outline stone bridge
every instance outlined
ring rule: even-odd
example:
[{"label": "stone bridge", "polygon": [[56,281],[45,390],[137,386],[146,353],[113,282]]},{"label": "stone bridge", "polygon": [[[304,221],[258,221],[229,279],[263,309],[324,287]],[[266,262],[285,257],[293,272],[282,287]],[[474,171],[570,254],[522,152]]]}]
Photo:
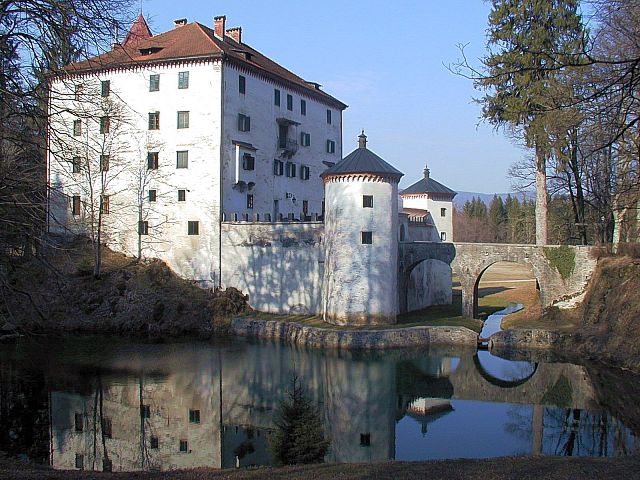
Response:
[{"label": "stone bridge", "polygon": [[[531,265],[539,288],[542,307],[548,307],[563,298],[574,296],[582,292],[597,262],[593,254],[593,246],[576,246],[562,247],[555,245],[544,246],[508,244],[456,243],[424,242],[400,242],[398,265],[399,265],[398,286],[400,313],[407,312],[407,293],[411,271],[424,260],[439,260],[450,265],[454,273],[458,275],[460,281],[462,294],[462,314],[470,318],[477,317],[478,299],[478,285],[483,272],[497,262],[505,261]],[[574,257],[573,262],[557,258],[563,254],[573,252]],[[567,268],[564,276],[558,271]]]}]

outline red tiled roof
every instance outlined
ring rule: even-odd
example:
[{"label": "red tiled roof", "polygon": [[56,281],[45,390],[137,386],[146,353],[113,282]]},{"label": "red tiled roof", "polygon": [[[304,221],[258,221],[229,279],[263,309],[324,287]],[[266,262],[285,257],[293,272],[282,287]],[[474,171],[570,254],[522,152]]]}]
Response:
[{"label": "red tiled roof", "polygon": [[150,39],[153,36],[151,32],[147,23],[142,14],[140,14],[133,24],[124,41],[123,44],[126,47],[133,47],[142,40]]},{"label": "red tiled roof", "polygon": [[[187,24],[155,36],[145,37],[144,27],[148,28],[144,19],[139,23],[140,16],[133,25],[123,45],[115,45],[111,51],[87,60],[67,65],[64,70],[68,73],[81,73],[150,64],[163,63],[180,60],[219,58],[275,81],[279,81],[294,89],[301,89],[308,95],[340,109],[346,109],[346,105],[278,64],[246,44],[237,42],[227,35],[223,40],[216,37],[213,30],[197,22]],[[129,37],[133,31],[137,35],[135,43]]]}]

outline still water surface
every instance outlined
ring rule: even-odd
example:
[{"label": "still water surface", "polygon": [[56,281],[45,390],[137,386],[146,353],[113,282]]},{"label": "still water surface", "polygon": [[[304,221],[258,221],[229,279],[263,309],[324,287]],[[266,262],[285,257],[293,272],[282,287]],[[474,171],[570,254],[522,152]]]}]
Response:
[{"label": "still water surface", "polygon": [[327,461],[362,462],[456,458],[477,458],[529,454],[611,456],[638,453],[637,421],[603,404],[602,399],[618,394],[601,390],[604,383],[615,389],[615,382],[603,381],[603,373],[593,382],[594,370],[578,365],[544,362],[528,358],[509,361],[475,349],[437,348],[368,353],[309,350],[277,343],[236,340],[221,343],[189,342],[166,344],[133,343],[113,338],[87,338],[23,340],[14,345],[0,345],[0,449],[63,469],[84,469],[121,471],[186,468],[206,466],[218,468],[270,464],[267,441],[275,413],[296,374],[319,409],[331,446]]}]

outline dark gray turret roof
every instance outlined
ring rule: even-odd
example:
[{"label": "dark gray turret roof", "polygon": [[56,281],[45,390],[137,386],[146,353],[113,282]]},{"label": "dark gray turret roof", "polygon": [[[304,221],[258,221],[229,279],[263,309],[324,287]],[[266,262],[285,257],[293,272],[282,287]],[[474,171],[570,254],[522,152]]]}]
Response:
[{"label": "dark gray turret roof", "polygon": [[436,193],[445,194],[449,194],[455,197],[456,192],[438,182],[431,178],[423,178],[418,181],[405,189],[400,193],[401,195],[408,194]]},{"label": "dark gray turret roof", "polygon": [[338,163],[323,172],[321,176],[324,178],[325,176],[358,173],[368,173],[393,175],[399,178],[404,174],[392,166],[373,152],[366,148],[366,137],[363,132],[360,136],[359,147],[348,155]]}]

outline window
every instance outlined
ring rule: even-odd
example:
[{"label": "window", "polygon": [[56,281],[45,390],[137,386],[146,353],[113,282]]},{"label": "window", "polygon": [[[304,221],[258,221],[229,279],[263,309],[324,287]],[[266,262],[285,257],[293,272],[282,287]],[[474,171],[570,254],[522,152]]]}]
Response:
[{"label": "window", "polygon": [[148,152],[148,170],[157,170],[159,166],[159,153],[157,152]]},{"label": "window", "polygon": [[81,169],[81,164],[82,160],[81,157],[77,156],[72,158],[72,173],[80,173]]},{"label": "window", "polygon": [[239,81],[238,86],[240,95],[241,94],[245,94],[246,92],[246,79],[244,76],[240,75],[239,77]]},{"label": "window", "polygon": [[274,105],[276,106],[280,106],[280,90],[276,89],[274,89]]},{"label": "window", "polygon": [[146,419],[150,418],[150,405],[146,405],[142,404],[140,408],[141,409],[140,412],[141,418]]},{"label": "window", "polygon": [[287,110],[292,111],[293,109],[293,99],[292,95],[288,94],[287,95]]},{"label": "window", "polygon": [[149,202],[156,202],[157,198],[157,191],[154,189],[152,189],[148,191],[148,198]]},{"label": "window", "polygon": [[188,441],[183,439],[179,441],[179,451],[183,453],[187,453],[188,451]]},{"label": "window", "polygon": [[369,433],[361,433],[360,436],[360,445],[363,446],[370,446],[371,444],[371,434]]},{"label": "window", "polygon": [[82,413],[75,413],[75,423],[74,421],[75,427],[75,432],[83,432],[84,426],[83,417]]},{"label": "window", "polygon": [[80,211],[81,205],[80,196],[76,195],[72,197],[72,215],[76,216],[80,215]]},{"label": "window", "polygon": [[101,201],[102,213],[106,215],[110,214],[110,199],[109,195],[101,195]]},{"label": "window", "polygon": [[73,135],[76,136],[80,136],[82,133],[82,124],[81,120],[74,120],[73,125]]},{"label": "window", "polygon": [[112,472],[112,460],[108,458],[104,458],[103,461],[103,471],[106,472]]},{"label": "window", "polygon": [[445,217],[446,215],[446,208],[442,208],[441,207],[440,212],[441,217]]},{"label": "window", "polygon": [[104,116],[100,118],[100,133],[103,134],[109,133],[110,125],[110,120],[108,116]]},{"label": "window", "polygon": [[327,140],[326,149],[327,153],[335,153],[335,141],[329,140]]},{"label": "window", "polygon": [[138,231],[139,235],[148,235],[149,228],[148,221],[139,221],[138,224]]},{"label": "window", "polygon": [[326,118],[327,124],[331,124],[332,122],[332,113],[330,109],[327,109],[326,114]]},{"label": "window", "polygon": [[199,222],[197,221],[188,221],[188,235],[199,235]]},{"label": "window", "polygon": [[189,128],[189,111],[178,111],[177,116],[177,127],[178,129],[182,129]]},{"label": "window", "polygon": [[250,130],[250,117],[243,114],[238,114],[238,130],[242,132],[249,132]]},{"label": "window", "polygon": [[112,438],[112,423],[110,418],[108,417],[103,417],[101,420],[102,434],[107,438]]},{"label": "window", "polygon": [[361,243],[364,244],[372,244],[372,232],[370,231],[364,231],[362,232],[361,233]]},{"label": "window", "polygon": [[150,112],[148,118],[148,129],[151,130],[157,130],[160,128],[159,123],[159,117],[160,113],[158,112]]},{"label": "window", "polygon": [[110,81],[108,80],[103,80],[105,81],[101,81],[101,96],[104,97],[108,97],[110,93]]},{"label": "window", "polygon": [[362,198],[362,208],[373,208],[373,195],[363,195]]},{"label": "window", "polygon": [[188,89],[189,87],[189,71],[178,72],[178,89]]},{"label": "window", "polygon": [[291,178],[296,177],[296,164],[292,162],[286,162],[286,176]]},{"label": "window", "polygon": [[310,146],[310,133],[302,132],[301,133],[300,138],[301,136],[301,140],[300,142],[302,146],[306,146],[306,147]]},{"label": "window", "polygon": [[282,176],[284,172],[284,162],[280,160],[276,159],[274,159],[274,175],[278,176]]},{"label": "window", "polygon": [[150,92],[159,91],[160,78],[160,74],[154,74],[149,76],[149,90]]},{"label": "window", "polygon": [[300,107],[301,115],[306,115],[306,101],[303,99],[301,99],[300,103]]},{"label": "window", "polygon": [[178,192],[178,200],[179,202],[183,202],[186,201],[186,190],[182,189],[179,189]]},{"label": "window", "polygon": [[308,200],[303,200],[302,205],[303,214],[306,216],[308,213]]},{"label": "window", "polygon": [[84,466],[84,462],[83,461],[84,459],[82,454],[76,454],[75,457],[75,468],[82,470],[83,470]]},{"label": "window", "polygon": [[176,168],[180,169],[181,168],[188,168],[188,151],[177,151],[177,159]]},{"label": "window", "polygon": [[300,178],[303,180],[309,180],[310,176],[310,169],[308,166],[304,165],[300,167]]},{"label": "window", "polygon": [[254,207],[254,198],[253,194],[247,194],[246,201],[247,209],[253,209]]},{"label": "window", "polygon": [[155,436],[151,436],[150,439],[150,448],[153,449],[158,449],[159,444],[158,439],[159,438]]},{"label": "window", "polygon": [[441,237],[441,241],[446,241],[446,232],[441,232],[440,237]]},{"label": "window", "polygon": [[109,170],[109,164],[110,156],[108,155],[100,155],[100,171],[105,172]]},{"label": "window", "polygon": [[245,153],[243,156],[242,165],[244,170],[254,170],[255,168],[255,157],[249,154]]}]

